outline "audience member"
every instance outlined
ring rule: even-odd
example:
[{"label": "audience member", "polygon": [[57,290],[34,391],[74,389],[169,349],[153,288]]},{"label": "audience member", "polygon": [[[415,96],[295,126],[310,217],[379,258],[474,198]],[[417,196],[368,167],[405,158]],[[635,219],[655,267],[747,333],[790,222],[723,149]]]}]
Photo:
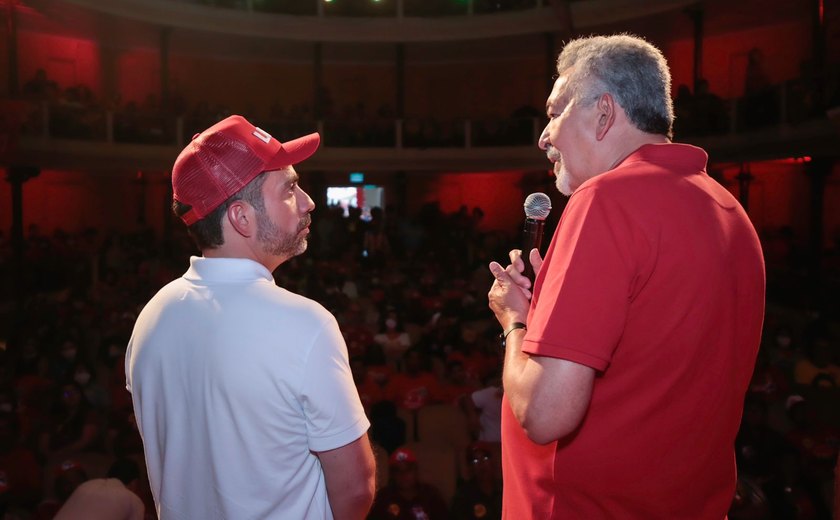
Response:
[{"label": "audience member", "polygon": [[440,384],[435,376],[425,368],[426,361],[422,352],[416,347],[405,352],[403,359],[404,371],[393,375],[385,390],[386,396],[401,408],[407,410],[416,410],[426,405],[437,401],[441,393]]},{"label": "audience member", "polygon": [[467,470],[467,479],[459,485],[453,500],[451,515],[452,519],[465,520],[500,520],[502,509],[502,497],[500,476],[496,469],[499,465],[493,447],[481,442],[473,442],[465,452],[465,459]]},{"label": "audience member", "polygon": [[367,366],[363,357],[358,355],[349,358],[352,375],[361,401],[366,413],[370,416],[371,406],[376,404],[385,399],[385,394],[382,386],[375,382],[368,372]]},{"label": "audience member", "polygon": [[0,411],[0,480],[3,484],[4,502],[7,508],[30,508],[37,504],[41,497],[43,486],[43,479],[41,466],[34,452],[21,442],[17,415],[12,411]]},{"label": "audience member", "polygon": [[42,456],[67,458],[89,451],[100,450],[102,446],[103,435],[102,418],[89,404],[80,385],[75,382],[66,382],[58,388],[59,394],[55,406],[55,410],[47,429],[41,436],[40,447]]},{"label": "audience member", "polygon": [[403,355],[404,355],[411,345],[411,340],[408,334],[405,330],[403,321],[396,309],[391,308],[386,310],[381,319],[382,321],[379,332],[373,337],[374,341],[382,347],[387,362],[394,368],[400,368]]},{"label": "audience member", "polygon": [[486,386],[473,392],[462,400],[462,406],[467,416],[470,429],[473,438],[484,442],[501,443],[501,411],[503,392],[500,375],[496,372],[493,376],[488,378]]},{"label": "audience member", "polygon": [[818,334],[811,340],[806,352],[807,356],[796,363],[794,370],[794,377],[797,384],[807,385],[822,388],[838,388],[840,384],[840,366],[834,362],[831,340],[823,334]]},{"label": "audience member", "polygon": [[389,484],[379,491],[368,516],[368,520],[440,520],[449,518],[447,506],[439,491],[430,485],[419,481],[418,476],[418,461],[414,452],[405,446],[394,451],[389,458]]},{"label": "audience member", "polygon": [[73,459],[67,459],[53,469],[55,474],[52,489],[54,494],[42,501],[36,508],[33,515],[32,520],[52,520],[64,504],[78,487],[88,480],[88,475],[86,471],[78,461]]},{"label": "audience member", "polygon": [[470,395],[477,390],[477,386],[469,381],[467,373],[462,361],[455,359],[447,362],[445,369],[444,378],[439,389],[439,400],[445,403],[449,403],[457,406],[463,398]]}]

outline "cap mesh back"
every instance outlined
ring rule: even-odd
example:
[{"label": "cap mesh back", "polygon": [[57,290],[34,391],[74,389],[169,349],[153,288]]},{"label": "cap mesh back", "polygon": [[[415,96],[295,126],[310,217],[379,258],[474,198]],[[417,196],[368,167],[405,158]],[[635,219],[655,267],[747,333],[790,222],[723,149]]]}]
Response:
[{"label": "cap mesh back", "polygon": [[264,162],[249,149],[247,145],[237,140],[228,138],[219,132],[208,136],[200,141],[193,143],[194,153],[182,164],[176,181],[175,192],[177,200],[192,207],[199,217],[204,217],[250,182],[261,170]]}]

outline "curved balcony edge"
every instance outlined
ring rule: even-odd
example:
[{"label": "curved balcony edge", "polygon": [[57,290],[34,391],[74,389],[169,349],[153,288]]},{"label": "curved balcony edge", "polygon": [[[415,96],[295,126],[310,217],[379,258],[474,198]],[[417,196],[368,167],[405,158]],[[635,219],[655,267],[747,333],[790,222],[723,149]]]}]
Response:
[{"label": "curved balcony edge", "polygon": [[[475,15],[428,18],[398,16],[379,18],[300,16],[218,8],[159,0],[65,0],[71,3],[90,10],[158,25],[219,33],[274,39],[313,42],[370,42],[383,43],[453,41],[479,39],[561,31],[566,27],[565,14],[550,6],[542,6],[522,11]],[[569,4],[570,14],[574,27],[578,30],[656,14],[682,8],[696,2],[696,0],[653,0],[640,7],[635,0],[593,0]]]}]

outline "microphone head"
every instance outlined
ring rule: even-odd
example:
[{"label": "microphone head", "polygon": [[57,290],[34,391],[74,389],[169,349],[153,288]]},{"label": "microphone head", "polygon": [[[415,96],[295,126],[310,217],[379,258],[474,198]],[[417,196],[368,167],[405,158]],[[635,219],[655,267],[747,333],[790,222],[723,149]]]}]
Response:
[{"label": "microphone head", "polygon": [[536,192],[529,195],[524,202],[524,211],[527,219],[545,220],[550,212],[551,208],[551,199],[545,194],[540,192]]}]

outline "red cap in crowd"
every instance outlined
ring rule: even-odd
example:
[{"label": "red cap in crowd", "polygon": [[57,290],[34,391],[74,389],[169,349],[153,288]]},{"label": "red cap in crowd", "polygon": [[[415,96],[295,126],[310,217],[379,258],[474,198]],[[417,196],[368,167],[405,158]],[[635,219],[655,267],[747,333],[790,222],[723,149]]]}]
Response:
[{"label": "red cap in crowd", "polygon": [[416,463],[417,461],[416,457],[412,450],[404,447],[396,449],[391,455],[389,459],[389,464],[392,465],[403,463]]}]

